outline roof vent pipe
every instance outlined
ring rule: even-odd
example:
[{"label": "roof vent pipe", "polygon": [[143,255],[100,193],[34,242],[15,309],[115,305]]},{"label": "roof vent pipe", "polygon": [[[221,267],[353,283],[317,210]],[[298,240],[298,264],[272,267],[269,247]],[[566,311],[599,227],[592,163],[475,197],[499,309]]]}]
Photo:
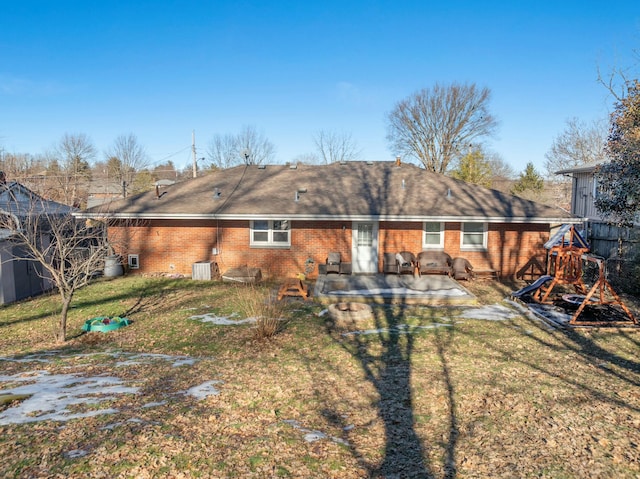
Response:
[{"label": "roof vent pipe", "polygon": [[299,193],[296,189],[294,196],[294,202],[296,202],[296,204],[299,200]]},{"label": "roof vent pipe", "polygon": [[403,177],[402,182],[402,189],[405,189],[405,180]]}]

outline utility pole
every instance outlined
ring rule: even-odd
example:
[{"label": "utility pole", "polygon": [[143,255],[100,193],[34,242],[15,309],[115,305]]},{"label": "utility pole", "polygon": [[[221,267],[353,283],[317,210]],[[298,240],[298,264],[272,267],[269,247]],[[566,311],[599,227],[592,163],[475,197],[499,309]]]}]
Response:
[{"label": "utility pole", "polygon": [[196,156],[195,135],[195,130],[192,130],[192,159],[193,163],[192,167],[193,171],[193,178],[197,178],[197,161]]}]

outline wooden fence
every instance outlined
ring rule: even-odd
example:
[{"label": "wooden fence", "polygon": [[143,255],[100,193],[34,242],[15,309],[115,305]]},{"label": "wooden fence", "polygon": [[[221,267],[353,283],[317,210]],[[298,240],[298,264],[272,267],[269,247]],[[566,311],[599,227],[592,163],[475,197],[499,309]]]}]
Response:
[{"label": "wooden fence", "polygon": [[[640,293],[640,227],[628,228],[621,228],[603,223],[590,223],[588,230],[588,239],[592,253],[606,258],[608,279],[616,287],[629,293],[636,294]],[[622,242],[622,256],[618,256],[619,238]]]}]

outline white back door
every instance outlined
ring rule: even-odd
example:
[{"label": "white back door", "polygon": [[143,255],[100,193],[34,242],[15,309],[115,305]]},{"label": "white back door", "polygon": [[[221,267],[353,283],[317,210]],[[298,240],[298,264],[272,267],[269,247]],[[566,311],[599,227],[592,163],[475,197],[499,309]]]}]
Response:
[{"label": "white back door", "polygon": [[378,273],[378,222],[353,222],[352,231],[353,240],[352,251],[352,269],[353,273]]}]

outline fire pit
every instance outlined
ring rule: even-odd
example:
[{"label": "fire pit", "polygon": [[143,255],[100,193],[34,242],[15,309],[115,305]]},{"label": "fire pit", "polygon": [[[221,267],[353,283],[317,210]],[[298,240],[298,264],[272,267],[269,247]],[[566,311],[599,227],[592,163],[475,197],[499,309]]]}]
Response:
[{"label": "fire pit", "polygon": [[[576,307],[580,306],[584,301],[587,297],[585,295],[575,294],[565,294],[561,296],[564,302]],[[596,304],[598,299],[591,297],[588,304]]]},{"label": "fire pit", "polygon": [[329,314],[336,323],[337,324],[348,324],[372,318],[372,308],[368,304],[352,302],[343,302],[329,305],[328,310]]}]

